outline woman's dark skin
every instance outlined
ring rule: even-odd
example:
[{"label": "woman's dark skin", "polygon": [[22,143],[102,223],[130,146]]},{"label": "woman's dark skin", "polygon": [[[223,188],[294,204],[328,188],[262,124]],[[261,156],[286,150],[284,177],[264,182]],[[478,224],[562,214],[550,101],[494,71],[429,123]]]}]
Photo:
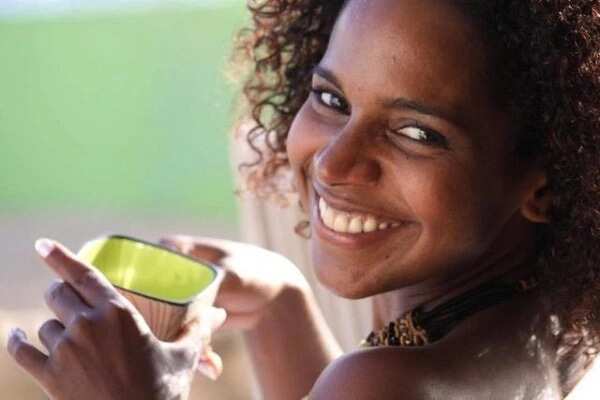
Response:
[{"label": "woman's dark skin", "polygon": [[[300,111],[292,125],[287,143],[289,155],[303,202],[311,217],[313,232],[312,248],[318,276],[329,288],[346,297],[364,297],[400,288],[401,303],[409,309],[417,304],[430,301],[473,280],[473,275],[487,278],[522,266],[532,254],[533,226],[531,219],[540,220],[536,194],[544,185],[544,173],[512,156],[510,134],[516,128],[509,116],[498,109],[483,78],[487,67],[476,29],[449,2],[395,1],[360,2],[351,1],[340,17],[331,38],[329,47],[313,78],[313,93]],[[360,235],[332,236],[314,214],[315,196],[322,197],[337,209],[369,212],[404,224],[371,241],[359,241]],[[319,91],[332,93],[344,107],[323,105]],[[422,129],[426,137],[421,141],[410,138],[411,128]],[[392,319],[399,314],[394,312],[383,319]]]},{"label": "woman's dark skin", "polygon": [[[490,69],[477,29],[449,2],[410,0],[354,1],[350,1],[338,19],[326,53],[313,74],[313,92],[293,122],[287,144],[289,157],[313,231],[311,243],[316,272],[323,283],[341,296],[359,298],[375,295],[376,326],[420,304],[434,305],[481,282],[506,273],[518,276],[526,275],[533,252],[534,224],[544,221],[545,198],[539,195],[546,182],[542,171],[517,159],[512,152],[511,133],[517,126],[497,105],[485,77]],[[312,393],[312,399],[377,398],[519,398],[533,398],[544,390],[546,399],[557,395],[552,363],[540,364],[540,358],[552,351],[552,340],[548,341],[544,315],[532,305],[532,299],[520,299],[477,315],[436,345],[417,350],[377,349],[351,353],[330,366],[318,381]],[[404,223],[397,227],[369,235],[339,234],[326,227],[319,216],[317,202],[322,197],[337,210],[366,212]],[[413,127],[424,130],[422,140],[415,140]],[[530,346],[543,353],[533,356],[527,353]],[[489,325],[501,328],[497,335],[490,333]],[[527,339],[536,342],[526,347]]]},{"label": "woman's dark skin", "polygon": [[[514,153],[513,134],[519,126],[498,104],[491,84],[495,75],[478,28],[450,2],[433,0],[350,0],[338,19],[326,53],[314,72],[312,93],[294,120],[287,141],[288,155],[303,206],[309,214],[312,232],[311,253],[318,277],[331,291],[348,298],[374,297],[374,329],[418,305],[433,306],[500,275],[516,280],[531,273],[536,224],[547,222],[548,196],[544,171],[532,160],[519,159]],[[298,399],[310,392],[310,399],[553,399],[561,397],[554,358],[556,343],[546,305],[532,291],[470,317],[439,342],[418,349],[380,348],[356,351],[342,356],[318,310],[310,289],[295,268],[278,256],[243,244],[188,237],[173,237],[170,243],[184,252],[202,257],[209,253],[228,271],[216,304],[228,311],[227,325],[244,330],[265,399]],[[319,197],[338,210],[373,215],[398,226],[361,234],[339,233],[325,226],[317,208]],[[14,338],[11,350],[15,353],[24,345]],[[131,388],[142,387],[149,382],[131,381]]]}]

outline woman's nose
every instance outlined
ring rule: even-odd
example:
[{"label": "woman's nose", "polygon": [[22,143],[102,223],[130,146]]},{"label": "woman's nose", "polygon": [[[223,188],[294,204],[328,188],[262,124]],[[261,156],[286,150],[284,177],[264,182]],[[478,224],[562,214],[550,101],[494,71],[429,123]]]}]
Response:
[{"label": "woman's nose", "polygon": [[336,135],[329,137],[329,139],[315,155],[314,166],[314,172],[318,179],[325,184],[330,185],[345,185],[349,184],[358,185],[375,185],[381,176],[381,167],[377,159],[371,154],[372,152],[364,137],[348,131],[343,131]]}]

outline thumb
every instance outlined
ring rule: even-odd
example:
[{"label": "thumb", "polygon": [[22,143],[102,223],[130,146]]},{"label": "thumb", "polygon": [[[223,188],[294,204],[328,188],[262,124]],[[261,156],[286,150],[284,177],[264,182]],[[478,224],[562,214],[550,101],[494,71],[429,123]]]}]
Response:
[{"label": "thumb", "polygon": [[198,349],[193,351],[195,355],[194,365],[194,369],[212,380],[216,380],[221,375],[223,368],[223,364],[219,355],[213,351],[210,342],[212,333],[225,323],[227,315],[225,310],[221,308],[209,307],[206,313],[202,315],[202,319],[196,318],[186,325],[176,340],[174,344],[183,349],[192,347]]},{"label": "thumb", "polygon": [[213,332],[220,328],[224,323],[227,317],[226,309],[214,307],[207,307],[205,312],[201,316],[194,319],[185,325],[175,340],[176,343],[191,342],[196,345],[201,344],[205,344],[209,342]]}]

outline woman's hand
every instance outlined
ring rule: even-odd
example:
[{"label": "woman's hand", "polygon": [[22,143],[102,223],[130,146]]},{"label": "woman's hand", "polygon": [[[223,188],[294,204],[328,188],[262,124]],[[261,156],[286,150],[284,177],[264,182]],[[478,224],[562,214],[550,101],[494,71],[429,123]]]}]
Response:
[{"label": "woman's hand", "polygon": [[255,327],[265,312],[282,293],[286,289],[310,291],[308,283],[302,274],[293,263],[281,255],[253,245],[221,239],[177,235],[160,239],[161,244],[200,260],[208,261],[222,267],[225,271],[225,276],[214,304],[227,310],[227,320],[224,324],[224,328],[248,330]]},{"label": "woman's hand", "polygon": [[36,248],[45,261],[64,281],[54,284],[46,293],[46,302],[57,318],[47,321],[39,330],[39,338],[47,350],[47,356],[29,343],[24,333],[18,329],[14,330],[8,341],[8,351],[20,366],[33,377],[51,398],[57,400],[117,400],[185,399],[198,361],[209,362],[202,345],[225,319],[225,311],[208,306],[201,318],[187,325],[174,343],[160,342],[152,333],[142,317],[132,304],[117,291],[99,271],[80,261],[69,251],[57,243],[43,239],[36,242]]},{"label": "woman's hand", "polygon": [[224,326],[245,329],[244,336],[254,373],[260,385],[263,399],[299,399],[308,393],[323,369],[342,353],[326,323],[306,280],[294,264],[280,255],[255,246],[231,241],[187,236],[175,236],[161,240],[162,243],[190,256],[215,263],[226,271],[215,303],[227,310],[228,318]]}]

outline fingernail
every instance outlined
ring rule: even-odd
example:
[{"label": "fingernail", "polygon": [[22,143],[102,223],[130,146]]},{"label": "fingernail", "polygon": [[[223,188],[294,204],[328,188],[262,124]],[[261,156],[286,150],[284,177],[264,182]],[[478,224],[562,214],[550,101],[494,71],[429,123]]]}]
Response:
[{"label": "fingernail", "polygon": [[9,333],[6,345],[8,353],[14,357],[15,355],[16,349],[20,343],[25,342],[27,339],[25,332],[19,328],[12,328]]},{"label": "fingernail", "polygon": [[55,244],[52,240],[44,238],[40,238],[42,239],[38,239],[35,243],[35,248],[36,250],[42,258],[46,258],[51,251],[55,248]]},{"label": "fingernail", "polygon": [[202,362],[197,365],[197,370],[204,375],[210,379],[214,381],[216,381],[218,377],[218,374],[215,368],[211,365],[207,363],[202,363]]},{"label": "fingernail", "polygon": [[20,340],[23,341],[27,339],[27,337],[24,331],[21,329],[17,327],[16,328],[12,328],[9,333],[9,339],[15,338]]}]

